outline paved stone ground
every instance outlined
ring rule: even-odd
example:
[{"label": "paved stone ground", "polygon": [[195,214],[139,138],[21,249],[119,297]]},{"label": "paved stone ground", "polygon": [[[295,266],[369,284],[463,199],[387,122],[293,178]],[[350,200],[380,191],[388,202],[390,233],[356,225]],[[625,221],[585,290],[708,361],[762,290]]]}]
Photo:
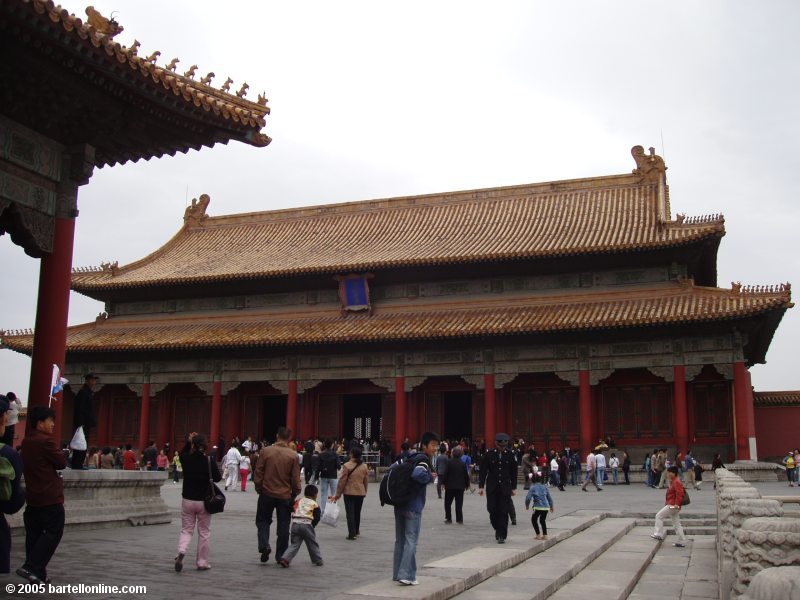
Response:
[{"label": "paved stone ground", "polygon": [[[259,563],[254,522],[256,498],[250,483],[246,493],[230,492],[226,512],[213,518],[212,529],[211,571],[199,572],[193,568],[194,541],[190,547],[182,574],[174,573],[173,563],[179,530],[180,486],[169,481],[163,486],[162,494],[175,515],[172,524],[142,527],[67,531],[48,571],[55,583],[123,585],[147,585],[149,598],[264,598],[277,599],[301,597],[305,600],[323,599],[391,576],[394,524],[391,507],[380,507],[377,497],[377,485],[371,485],[362,516],[362,537],[354,542],[345,540],[344,515],[338,528],[318,526],[318,537],[325,562],[323,567],[313,567],[303,549],[289,569],[282,569],[272,560],[266,565]],[[443,510],[431,485],[428,495],[417,559],[419,566],[494,540],[483,500],[476,492],[465,496],[465,526],[443,524]],[[558,516],[585,509],[652,514],[664,504],[664,490],[651,490],[639,484],[628,486],[606,486],[603,492],[583,492],[570,486],[566,492],[552,491]],[[692,495],[691,513],[713,513],[713,490],[709,487]],[[532,532],[521,489],[515,499],[520,523],[511,533]],[[764,494],[797,494],[799,489],[777,483],[757,484]],[[12,542],[12,571],[24,561],[24,539],[16,536]],[[13,575],[0,575],[0,589],[23,580]],[[92,594],[91,598],[133,597]],[[16,593],[5,597],[37,597]],[[87,597],[60,595],[55,598]]]}]

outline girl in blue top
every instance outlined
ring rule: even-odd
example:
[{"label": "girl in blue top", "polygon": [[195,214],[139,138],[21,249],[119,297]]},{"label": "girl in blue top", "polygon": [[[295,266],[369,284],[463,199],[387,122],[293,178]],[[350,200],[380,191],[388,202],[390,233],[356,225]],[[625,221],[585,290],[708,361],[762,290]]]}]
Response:
[{"label": "girl in blue top", "polygon": [[[554,502],[547,487],[542,483],[541,474],[533,473],[533,484],[529,490],[525,500],[526,510],[530,509],[531,500],[533,503],[533,513],[531,521],[536,534],[535,539],[540,540],[544,540],[548,539],[547,532],[546,519],[549,512],[554,512]],[[539,526],[541,523],[541,534]]]}]

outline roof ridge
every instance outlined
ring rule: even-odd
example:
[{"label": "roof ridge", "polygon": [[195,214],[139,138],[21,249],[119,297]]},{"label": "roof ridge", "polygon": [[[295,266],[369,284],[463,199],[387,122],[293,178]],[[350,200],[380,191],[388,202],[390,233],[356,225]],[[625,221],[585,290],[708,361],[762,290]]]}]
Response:
[{"label": "roof ridge", "polygon": [[[479,203],[483,201],[498,201],[526,195],[543,195],[547,193],[592,191],[621,186],[613,180],[622,180],[629,187],[655,188],[655,184],[640,181],[634,174],[613,175],[530,183],[403,196],[393,196],[375,199],[354,200],[337,203],[322,204],[213,216],[203,221],[202,227],[226,225],[228,221],[239,221],[247,219],[249,223],[255,224],[250,219],[259,218],[258,223],[268,222],[274,219],[283,221],[293,219],[315,218],[348,214],[362,214],[366,212],[403,209],[430,206],[443,206],[455,204]],[[568,184],[584,183],[587,187],[579,189],[569,189]],[[590,183],[599,181],[608,185],[591,186]],[[239,225],[234,222],[229,225]]]}]

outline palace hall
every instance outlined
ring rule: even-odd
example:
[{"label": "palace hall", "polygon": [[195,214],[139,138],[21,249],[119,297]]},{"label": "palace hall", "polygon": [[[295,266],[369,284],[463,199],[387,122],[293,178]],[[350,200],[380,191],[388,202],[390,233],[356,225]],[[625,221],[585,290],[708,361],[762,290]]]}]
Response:
[{"label": "palace hall", "polygon": [[[790,284],[718,286],[717,251],[726,229],[722,215],[692,216],[673,211],[663,158],[635,145],[631,172],[570,180],[220,216],[210,216],[211,199],[204,194],[187,206],[181,227],[171,239],[138,262],[72,271],[71,290],[106,303],[96,321],[68,328],[65,376],[74,383],[91,370],[102,377],[96,394],[98,425],[89,442],[98,445],[178,442],[190,430],[227,440],[238,434],[270,439],[284,422],[302,439],[319,436],[390,440],[394,447],[431,429],[448,438],[490,439],[500,430],[535,444],[537,448],[588,448],[609,435],[636,457],[656,446],[722,454],[723,460],[756,460],[758,450],[750,367],[764,362],[774,333],[791,302]],[[33,336],[24,332],[4,335],[3,346],[28,355],[33,351]],[[74,387],[64,394],[64,415],[69,416]]]}]

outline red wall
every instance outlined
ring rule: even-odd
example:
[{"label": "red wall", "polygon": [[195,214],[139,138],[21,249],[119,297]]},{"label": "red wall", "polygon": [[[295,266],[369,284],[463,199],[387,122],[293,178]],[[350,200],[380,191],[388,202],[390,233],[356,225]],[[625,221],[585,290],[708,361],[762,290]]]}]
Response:
[{"label": "red wall", "polygon": [[790,407],[755,407],[755,422],[757,446],[757,455],[759,460],[765,460],[771,458],[783,458],[790,449],[797,448],[800,443],[798,432],[800,428],[800,405]]}]

